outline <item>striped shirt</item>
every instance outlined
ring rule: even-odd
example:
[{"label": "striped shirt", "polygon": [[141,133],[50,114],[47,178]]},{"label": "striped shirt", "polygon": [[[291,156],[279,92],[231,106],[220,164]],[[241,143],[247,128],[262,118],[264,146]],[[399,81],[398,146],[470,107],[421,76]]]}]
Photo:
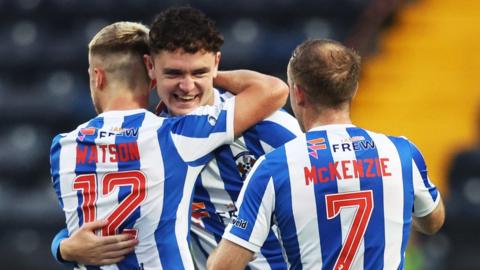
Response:
[{"label": "striped shirt", "polygon": [[61,207],[65,213],[67,228],[70,234],[76,230],[84,223],[106,218],[110,224],[99,233],[103,235],[126,233],[135,235],[139,241],[134,251],[118,264],[100,267],[87,267],[79,264],[78,269],[194,269],[188,245],[191,198],[195,181],[206,163],[213,158],[212,151],[219,146],[233,142],[233,126],[234,98],[217,106],[202,107],[186,117],[161,118],[143,109],[123,111],[111,111],[103,113],[69,133],[56,136],[53,141],[51,149],[51,171],[53,184]]},{"label": "striped shirt", "polygon": [[[194,193],[192,219],[192,243],[194,259],[199,269],[203,269],[208,256],[221,239],[226,226],[230,222],[232,215],[236,212],[235,204],[247,174],[258,158],[302,134],[301,130],[296,119],[285,111],[281,110],[276,112],[256,125],[247,130],[230,145],[224,145],[213,152],[215,158],[207,164],[196,183]],[[254,261],[250,262],[247,269],[286,269],[287,265],[283,256],[281,246],[274,230],[270,230],[268,238]],[[232,97],[232,93],[215,90],[215,104],[219,104]]]},{"label": "striped shirt", "polygon": [[438,189],[429,180],[424,159],[416,146],[404,138],[387,136],[369,131],[350,125],[328,125],[314,128],[302,136],[259,159],[246,181],[238,200],[239,210],[224,234],[225,238],[257,253],[268,235],[268,228],[273,224],[279,226],[281,241],[291,269],[404,269],[404,256],[413,216],[422,217],[432,212],[440,200]]}]

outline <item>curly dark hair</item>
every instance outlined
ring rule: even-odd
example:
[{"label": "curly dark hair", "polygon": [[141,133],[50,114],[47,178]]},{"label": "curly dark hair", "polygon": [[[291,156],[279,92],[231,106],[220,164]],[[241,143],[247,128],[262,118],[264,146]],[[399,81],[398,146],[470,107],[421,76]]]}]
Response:
[{"label": "curly dark hair", "polygon": [[157,15],[151,26],[149,37],[150,37],[150,52],[157,53],[162,50],[166,50],[172,52],[178,49],[182,49],[186,52],[191,53],[195,53],[202,50],[209,52],[218,52],[224,41],[223,37],[215,27],[215,23],[202,12],[196,9],[189,7],[174,7],[166,10]]}]

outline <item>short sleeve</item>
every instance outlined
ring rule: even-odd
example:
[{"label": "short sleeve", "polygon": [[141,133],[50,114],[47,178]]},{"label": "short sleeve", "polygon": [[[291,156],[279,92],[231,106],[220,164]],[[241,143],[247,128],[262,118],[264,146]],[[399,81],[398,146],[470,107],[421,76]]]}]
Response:
[{"label": "short sleeve", "polygon": [[232,143],[234,139],[234,118],[235,96],[215,106],[208,106],[200,107],[189,115],[179,117],[169,118],[168,121],[173,121],[171,130],[173,142],[178,152],[184,161],[189,162],[200,160],[217,148],[222,145]]},{"label": "short sleeve", "polygon": [[430,180],[428,176],[428,172],[426,164],[422,154],[419,150],[414,144],[410,142],[410,149],[412,156],[412,170],[413,176],[414,198],[414,204],[413,215],[417,217],[422,217],[427,215],[432,212],[440,201],[440,195],[437,188]]},{"label": "short sleeve", "polygon": [[275,194],[273,181],[268,169],[268,162],[266,162],[265,157],[261,157],[256,163],[246,180],[243,186],[237,202],[237,209],[236,217],[231,222],[226,229],[223,237],[254,252],[259,252],[268,235],[271,225],[275,202]]}]

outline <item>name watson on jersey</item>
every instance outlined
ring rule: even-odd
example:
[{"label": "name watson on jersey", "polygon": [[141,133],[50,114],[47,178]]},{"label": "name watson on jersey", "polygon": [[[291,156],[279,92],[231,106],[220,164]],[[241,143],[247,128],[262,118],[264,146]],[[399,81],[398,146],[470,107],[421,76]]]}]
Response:
[{"label": "name watson on jersey", "polygon": [[140,157],[137,144],[136,142],[129,142],[125,143],[114,144],[94,145],[78,145],[77,148],[76,164],[94,163],[103,162],[101,163],[112,162],[123,162],[140,160]]},{"label": "name watson on jersey", "polygon": [[391,172],[388,171],[388,166],[390,161],[389,158],[366,158],[368,159],[349,160],[345,160],[333,162],[329,162],[328,166],[316,168],[316,166],[308,167],[304,167],[305,180],[306,186],[313,182],[314,184],[323,183],[327,183],[328,181],[343,180],[358,178],[372,178],[384,176],[391,176]]}]

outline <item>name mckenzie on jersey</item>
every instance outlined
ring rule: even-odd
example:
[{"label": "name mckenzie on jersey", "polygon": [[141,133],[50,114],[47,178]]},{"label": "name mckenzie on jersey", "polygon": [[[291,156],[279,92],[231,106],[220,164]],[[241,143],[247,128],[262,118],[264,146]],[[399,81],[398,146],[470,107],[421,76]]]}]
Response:
[{"label": "name mckenzie on jersey", "polygon": [[323,184],[332,181],[345,180],[363,178],[373,178],[392,175],[388,169],[390,161],[389,158],[368,158],[366,159],[344,160],[327,163],[327,166],[318,167],[314,166],[308,167],[304,167],[305,183],[307,186],[311,183],[318,184]]}]

